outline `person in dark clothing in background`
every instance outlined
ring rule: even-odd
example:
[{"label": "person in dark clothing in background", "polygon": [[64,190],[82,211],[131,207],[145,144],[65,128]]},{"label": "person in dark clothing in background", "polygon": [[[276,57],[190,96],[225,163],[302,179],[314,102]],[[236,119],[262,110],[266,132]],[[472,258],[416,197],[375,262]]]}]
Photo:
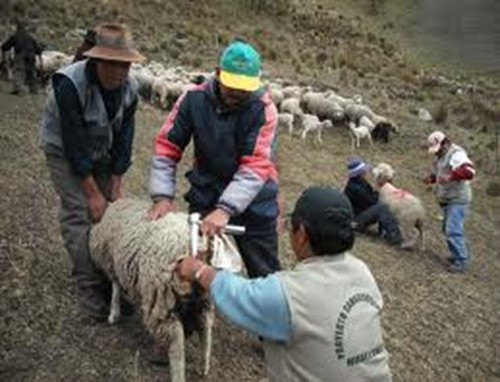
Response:
[{"label": "person in dark clothing in background", "polygon": [[90,59],[75,63],[57,71],[52,78],[53,94],[49,98],[44,111],[41,132],[41,140],[53,184],[61,200],[60,219],[62,235],[73,264],[72,274],[80,302],[89,314],[97,320],[105,320],[109,314],[110,283],[96,268],[90,258],[88,241],[91,224],[100,221],[106,209],[108,202],[123,197],[122,177],[131,164],[132,146],[135,128],[134,118],[138,101],[137,82],[128,75],[131,62],[138,62],[144,59],[133,47],[130,33],[124,26],[116,24],[103,24],[97,28],[98,44],[84,54]]},{"label": "person in dark clothing in background", "polygon": [[16,32],[7,39],[1,46],[2,54],[2,59],[4,59],[5,54],[12,49],[14,50],[13,86],[11,93],[14,94],[21,94],[23,82],[27,85],[31,93],[37,93],[36,80],[36,69],[35,71],[36,56],[39,56],[41,66],[43,65],[41,56],[42,52],[42,47],[31,35],[26,29],[24,24],[18,20],[16,27]]},{"label": "person in dark clothing in background", "polygon": [[350,158],[347,165],[349,179],[345,188],[344,192],[349,199],[352,205],[355,218],[356,231],[361,232],[365,232],[369,226],[378,223],[378,235],[382,237],[389,243],[393,245],[400,245],[402,242],[402,236],[397,221],[387,206],[379,202],[379,198],[378,194],[373,188],[366,178],[366,175],[371,167],[359,158]]},{"label": "person in dark clothing in background", "polygon": [[77,49],[74,56],[73,63],[84,60],[87,58],[84,54],[86,52],[96,45],[96,34],[95,30],[91,29],[88,29],[81,44]]}]

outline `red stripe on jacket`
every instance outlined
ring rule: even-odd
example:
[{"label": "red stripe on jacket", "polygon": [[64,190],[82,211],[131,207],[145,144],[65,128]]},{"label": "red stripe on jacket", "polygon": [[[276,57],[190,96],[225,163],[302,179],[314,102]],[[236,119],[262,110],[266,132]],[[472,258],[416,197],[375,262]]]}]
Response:
[{"label": "red stripe on jacket", "polygon": [[240,161],[240,166],[247,169],[255,174],[265,181],[271,179],[278,182],[278,173],[274,164],[271,158],[272,144],[275,137],[277,124],[277,115],[278,115],[276,107],[271,100],[268,91],[263,95],[262,100],[265,105],[265,124],[260,128],[253,152],[251,156],[243,156]]}]

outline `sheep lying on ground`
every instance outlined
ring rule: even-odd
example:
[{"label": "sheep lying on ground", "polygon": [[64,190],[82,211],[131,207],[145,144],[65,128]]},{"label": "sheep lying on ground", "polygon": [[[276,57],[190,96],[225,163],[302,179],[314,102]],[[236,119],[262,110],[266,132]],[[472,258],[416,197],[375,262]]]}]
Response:
[{"label": "sheep lying on ground", "polygon": [[363,139],[367,139],[370,143],[370,145],[373,145],[371,134],[369,127],[364,124],[360,123],[357,127],[354,122],[349,122],[349,127],[351,134],[351,145],[353,150],[356,146],[358,149],[360,146],[360,140]]},{"label": "sheep lying on ground", "polygon": [[[372,170],[379,192],[379,197],[381,202],[387,205],[398,221],[400,225],[404,241],[401,247],[410,250],[416,247],[420,250],[424,250],[424,237],[423,226],[425,218],[425,210],[420,199],[409,192],[405,190],[397,188],[392,184],[395,172],[391,166],[385,163],[380,163]],[[418,232],[418,238],[415,238],[415,228]]]},{"label": "sheep lying on ground", "polygon": [[190,232],[187,213],[171,213],[156,221],[146,221],[147,212],[151,206],[149,202],[129,199],[122,199],[110,204],[101,222],[93,227],[90,234],[90,248],[92,258],[96,265],[104,271],[113,283],[112,306],[109,318],[110,323],[116,322],[119,317],[120,288],[122,288],[133,303],[140,306],[144,323],[159,345],[168,348],[171,381],[180,382],[185,381],[185,359],[184,348],[185,336],[194,331],[200,332],[204,353],[204,375],[209,373],[212,335],[213,313],[207,295],[202,295],[195,285],[181,282],[173,271],[177,260],[181,257],[189,254]]}]

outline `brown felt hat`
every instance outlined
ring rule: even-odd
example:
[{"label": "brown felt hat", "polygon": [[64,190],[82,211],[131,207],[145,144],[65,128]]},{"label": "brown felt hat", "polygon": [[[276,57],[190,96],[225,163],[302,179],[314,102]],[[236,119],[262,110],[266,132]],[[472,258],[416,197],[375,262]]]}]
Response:
[{"label": "brown felt hat", "polygon": [[138,62],[142,61],[146,58],[138,52],[134,46],[131,34],[127,27],[121,24],[108,23],[99,25],[96,29],[96,45],[84,53],[84,56],[97,59],[113,61],[128,62]]}]

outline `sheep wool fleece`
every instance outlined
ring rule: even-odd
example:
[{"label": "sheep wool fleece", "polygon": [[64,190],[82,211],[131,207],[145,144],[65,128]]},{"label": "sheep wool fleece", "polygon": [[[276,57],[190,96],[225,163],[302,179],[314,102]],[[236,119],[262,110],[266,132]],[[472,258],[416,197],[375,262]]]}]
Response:
[{"label": "sheep wool fleece", "polygon": [[380,320],[380,313],[382,306],[382,297],[374,279],[366,265],[360,260],[347,253],[333,256],[325,256],[310,258],[298,264],[295,269],[276,273],[284,290],[289,305],[292,327],[292,337],[287,343],[265,342],[266,365],[269,381],[332,381],[355,382],[359,381],[388,382],[392,380],[388,362],[388,354],[383,344]]},{"label": "sheep wool fleece", "polygon": [[129,297],[136,303],[141,304],[144,323],[150,332],[158,338],[168,339],[169,335],[164,324],[169,319],[176,300],[172,289],[173,267],[176,259],[189,253],[190,230],[187,213],[171,213],[156,221],[150,221],[146,219],[147,213],[151,206],[150,202],[131,199],[121,199],[109,205],[101,222],[92,228],[89,239],[91,255],[95,263],[103,269],[112,281],[117,281]]}]

